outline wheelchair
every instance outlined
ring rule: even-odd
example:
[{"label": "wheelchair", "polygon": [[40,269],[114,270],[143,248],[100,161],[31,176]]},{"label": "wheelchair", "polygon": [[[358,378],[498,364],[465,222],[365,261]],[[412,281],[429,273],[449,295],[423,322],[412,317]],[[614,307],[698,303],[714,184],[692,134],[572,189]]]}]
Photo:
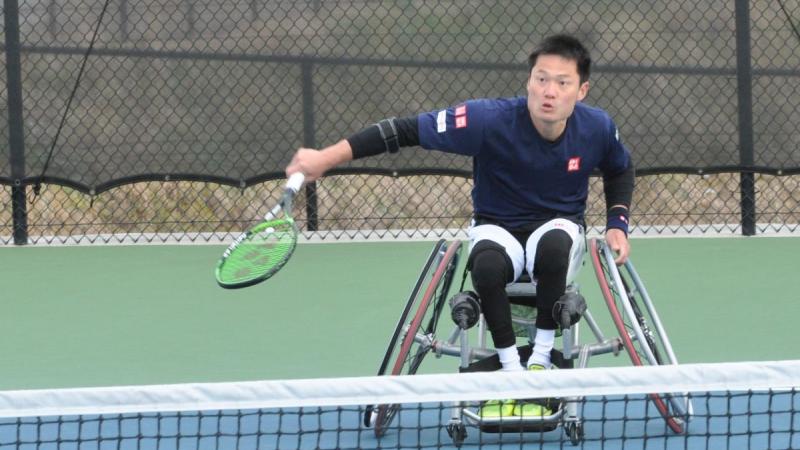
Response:
[{"label": "wheelchair", "polygon": [[[432,352],[436,357],[453,356],[460,359],[459,372],[500,370],[501,365],[495,351],[485,345],[488,332],[477,301],[465,299],[463,287],[467,272],[462,275],[461,292],[452,297],[448,297],[457,273],[463,242],[439,240],[435,245],[425,263],[391,337],[387,350],[379,368],[378,375],[402,375],[415,374],[426,356]],[[553,349],[552,361],[558,370],[587,367],[590,357],[603,354],[619,354],[624,348],[634,366],[677,364],[677,360],[665,330],[641,279],[630,260],[620,267],[615,264],[613,253],[603,239],[590,239],[588,253],[601,291],[615,327],[617,336],[606,338],[590,312],[585,306],[580,309],[580,321],[562,321],[559,331],[561,346]],[[561,426],[573,446],[581,443],[584,435],[580,398],[553,399],[551,416],[484,418],[477,412],[479,404],[455,403],[446,429],[455,446],[460,446],[466,439],[468,425],[487,433],[514,432],[550,432]],[[517,347],[523,361],[531,354],[536,329],[535,324],[536,286],[525,276],[506,287],[512,307],[512,319],[517,337],[528,337],[528,344]],[[682,434],[693,411],[688,395],[680,393],[649,394],[649,399],[674,433]],[[365,426],[372,427],[377,438],[384,436],[398,412],[400,405],[371,405],[366,407],[363,420]],[[439,321],[443,311],[449,304],[454,327],[445,339],[438,334]],[[579,326],[582,321],[588,326],[595,340],[590,343],[579,343]],[[567,286],[566,294],[582,299],[577,284]],[[477,345],[471,345],[469,330],[477,325]]]}]

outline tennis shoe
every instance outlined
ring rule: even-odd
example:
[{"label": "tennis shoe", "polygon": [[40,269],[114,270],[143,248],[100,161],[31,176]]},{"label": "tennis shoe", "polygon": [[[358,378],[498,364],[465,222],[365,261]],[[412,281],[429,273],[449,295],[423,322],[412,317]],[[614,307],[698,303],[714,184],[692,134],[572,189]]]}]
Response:
[{"label": "tennis shoe", "polygon": [[515,416],[526,418],[539,418],[553,416],[553,411],[549,408],[539,404],[534,400],[524,400],[515,403],[513,414]]},{"label": "tennis shoe", "polygon": [[[553,415],[553,410],[544,405],[550,403],[546,400],[543,401],[534,399],[532,400],[522,400],[515,403],[513,414],[516,416],[527,418],[541,417],[545,417]],[[539,364],[531,364],[528,368],[529,371],[539,371],[546,370],[545,367]]]},{"label": "tennis shoe", "polygon": [[486,402],[481,406],[479,414],[483,418],[497,418],[510,417],[514,415],[516,401],[512,400],[491,400]]}]

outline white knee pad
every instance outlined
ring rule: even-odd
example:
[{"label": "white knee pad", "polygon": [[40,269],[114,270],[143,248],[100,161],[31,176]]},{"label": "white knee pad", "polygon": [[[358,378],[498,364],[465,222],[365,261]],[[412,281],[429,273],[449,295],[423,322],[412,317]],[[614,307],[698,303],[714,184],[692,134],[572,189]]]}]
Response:
[{"label": "white knee pad", "polygon": [[482,240],[489,240],[496,243],[504,248],[512,263],[515,281],[522,273],[523,267],[525,260],[525,253],[520,243],[506,230],[496,225],[487,224],[471,227],[468,232],[470,240],[470,254],[476,243]]},{"label": "white knee pad", "polygon": [[572,240],[570,252],[570,259],[567,276],[567,284],[574,282],[577,277],[582,266],[583,258],[585,251],[585,241],[583,228],[568,219],[558,218],[550,221],[539,227],[529,238],[526,243],[527,260],[525,264],[527,272],[533,280],[534,264],[536,256],[536,251],[539,241],[544,234],[550,230],[559,229],[564,231],[569,235]]}]

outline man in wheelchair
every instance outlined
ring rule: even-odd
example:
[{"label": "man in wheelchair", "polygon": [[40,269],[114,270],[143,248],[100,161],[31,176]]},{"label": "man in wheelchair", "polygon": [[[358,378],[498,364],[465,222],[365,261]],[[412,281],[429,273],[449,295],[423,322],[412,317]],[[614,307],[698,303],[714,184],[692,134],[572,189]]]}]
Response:
[{"label": "man in wheelchair", "polygon": [[[527,95],[514,98],[469,100],[449,108],[400,119],[385,119],[323,150],[299,149],[286,169],[287,175],[302,171],[310,182],[332,168],[350,160],[386,152],[395,153],[402,147],[419,145],[423,147],[473,157],[473,194],[474,220],[469,231],[470,243],[469,268],[493,342],[505,371],[540,370],[549,368],[558,323],[551,312],[579,270],[585,245],[583,226],[590,175],[596,168],[602,172],[607,209],[606,239],[610,248],[617,253],[616,263],[623,264],[629,253],[627,234],[629,211],[634,183],[634,165],[613,121],[605,111],[581,103],[588,93],[591,60],[588,51],[576,38],[565,35],[547,37],[530,55]],[[519,279],[525,272],[537,285],[537,329],[532,355],[528,361],[521,361],[516,346],[506,285]],[[495,401],[484,405],[481,414],[485,416],[547,415],[547,408],[539,404]]]},{"label": "man in wheelchair", "polygon": [[[533,222],[524,227],[510,229],[497,222],[490,221],[477,217],[469,231],[471,245],[467,266],[470,271],[473,285],[481,300],[481,307],[503,370],[508,371],[537,370],[549,369],[551,365],[551,354],[559,326],[570,327],[573,322],[559,323],[560,311],[555,308],[558,300],[565,296],[566,286],[575,280],[585,251],[583,232],[578,219],[558,218]],[[506,285],[520,279],[524,271],[531,283],[536,283],[536,331],[532,353],[528,361],[521,361],[516,345],[516,334],[513,328],[510,302],[506,290]],[[511,400],[497,400],[488,402],[482,407],[480,413],[482,417],[535,416],[549,416],[553,412],[547,406],[536,402],[518,402]]]}]

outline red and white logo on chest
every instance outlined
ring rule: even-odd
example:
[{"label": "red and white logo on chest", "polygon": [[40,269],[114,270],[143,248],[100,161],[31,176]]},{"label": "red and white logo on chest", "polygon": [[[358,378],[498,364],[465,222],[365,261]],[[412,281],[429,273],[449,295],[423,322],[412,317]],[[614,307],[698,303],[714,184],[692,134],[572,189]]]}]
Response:
[{"label": "red and white logo on chest", "polygon": [[568,160],[567,168],[567,172],[575,172],[580,170],[580,166],[581,158],[579,157],[573,157]]}]

